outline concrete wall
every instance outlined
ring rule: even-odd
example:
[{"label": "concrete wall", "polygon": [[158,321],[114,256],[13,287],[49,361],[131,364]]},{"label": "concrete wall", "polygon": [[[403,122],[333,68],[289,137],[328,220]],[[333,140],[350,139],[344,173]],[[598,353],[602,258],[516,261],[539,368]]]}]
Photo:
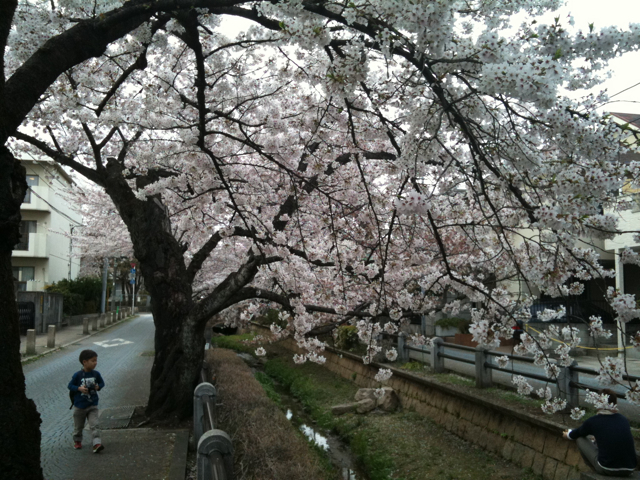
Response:
[{"label": "concrete wall", "polygon": [[[419,377],[391,367],[394,373],[388,384],[398,393],[403,408],[410,408],[434,421],[456,435],[524,468],[530,468],[546,480],[578,480],[581,472],[589,470],[582,459],[575,443],[562,438],[561,433],[567,427],[554,422],[495,404],[466,392],[461,392],[450,386]],[[390,369],[389,365],[364,365],[359,356],[330,348],[323,353],[326,358],[325,367],[343,377],[353,381],[361,387],[378,387],[374,377],[380,367]],[[299,352],[296,343],[290,338],[280,343],[293,352]]]}]

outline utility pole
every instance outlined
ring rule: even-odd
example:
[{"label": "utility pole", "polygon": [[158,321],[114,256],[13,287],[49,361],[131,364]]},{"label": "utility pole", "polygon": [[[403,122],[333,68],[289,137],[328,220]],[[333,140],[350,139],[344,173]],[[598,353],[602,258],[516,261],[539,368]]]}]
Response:
[{"label": "utility pole", "polygon": [[135,264],[131,264],[130,278],[130,282],[132,286],[132,313],[133,313],[135,306],[135,300],[136,278],[136,269]]},{"label": "utility pole", "polygon": [[101,305],[101,313],[104,314],[106,310],[106,294],[108,277],[109,261],[108,257],[104,257],[103,262],[102,288]]},{"label": "utility pole", "polygon": [[111,301],[111,305],[112,305],[111,309],[114,313],[116,310],[116,276],[117,260],[114,256],[113,262],[114,260],[113,279],[112,290]]},{"label": "utility pole", "polygon": [[70,238],[68,264],[68,281],[71,281],[72,269],[72,248],[73,236],[73,232],[75,225],[71,225],[70,228]]},{"label": "utility pole", "polygon": [[73,239],[73,234],[74,228],[78,227],[82,227],[87,226],[82,224],[78,224],[76,225],[70,225],[70,238],[68,264],[68,281],[71,281],[72,271],[72,259]]}]

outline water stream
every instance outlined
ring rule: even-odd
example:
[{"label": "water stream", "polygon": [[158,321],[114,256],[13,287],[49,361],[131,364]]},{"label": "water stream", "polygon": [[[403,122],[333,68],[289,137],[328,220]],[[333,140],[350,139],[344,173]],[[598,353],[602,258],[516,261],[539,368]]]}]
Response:
[{"label": "water stream", "polygon": [[368,480],[361,472],[357,470],[349,447],[336,435],[319,428],[311,418],[304,410],[299,401],[290,395],[286,389],[274,381],[274,385],[275,389],[280,396],[283,407],[286,413],[286,418],[290,421],[304,434],[308,441],[322,449],[326,452],[332,464],[340,470],[342,475],[342,480]]},{"label": "water stream", "polygon": [[[323,434],[318,431],[317,427],[311,427],[306,424],[301,423],[298,427],[309,441],[326,451],[332,463],[342,471],[342,480],[364,480],[363,476],[358,474],[353,468],[353,463],[349,449],[338,437],[328,434]],[[286,418],[295,423],[293,411],[287,408]]]}]

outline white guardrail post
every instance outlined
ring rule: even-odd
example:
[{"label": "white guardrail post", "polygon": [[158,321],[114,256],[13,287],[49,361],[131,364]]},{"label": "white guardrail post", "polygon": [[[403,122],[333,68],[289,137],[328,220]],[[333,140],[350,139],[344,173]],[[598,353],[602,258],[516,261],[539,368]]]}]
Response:
[{"label": "white guardrail post", "polygon": [[569,367],[561,367],[557,379],[558,396],[562,399],[566,400],[568,408],[579,407],[579,390],[576,386],[572,386],[571,383],[577,384],[579,381],[579,376],[578,372],[576,372],[571,368],[578,365],[574,359],[572,363]]},{"label": "white guardrail post", "polygon": [[442,348],[443,339],[440,337],[434,337],[431,350],[430,356],[431,366],[433,373],[443,373],[445,369],[444,366],[444,358],[439,355],[442,353],[443,347]]},{"label": "white guardrail post", "polygon": [[[194,438],[196,445],[206,430],[205,417],[205,406],[202,397],[208,395],[214,406],[216,401],[216,390],[214,386],[207,382],[203,382],[196,387],[193,399],[194,403],[193,407],[194,417]],[[210,419],[213,425],[213,418]]]},{"label": "white guardrail post", "polygon": [[475,352],[475,367],[476,387],[481,389],[484,388],[488,388],[492,386],[492,370],[486,366],[489,357],[486,353],[487,351],[485,348],[478,346]]},{"label": "white guardrail post", "polygon": [[204,433],[197,444],[197,480],[233,480],[233,446],[230,438],[224,431],[213,429]]},{"label": "white guardrail post", "polygon": [[406,348],[406,334],[403,332],[399,332],[397,339],[397,345],[398,361],[403,364],[409,362],[409,352]]}]

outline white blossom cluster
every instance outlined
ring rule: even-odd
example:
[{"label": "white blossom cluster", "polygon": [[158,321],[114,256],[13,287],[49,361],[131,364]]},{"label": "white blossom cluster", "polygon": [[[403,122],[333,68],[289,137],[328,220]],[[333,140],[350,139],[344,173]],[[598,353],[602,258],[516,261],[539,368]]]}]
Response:
[{"label": "white blossom cluster", "polygon": [[589,319],[589,334],[595,338],[604,338],[606,339],[612,337],[612,332],[604,329],[601,317],[591,316]]},{"label": "white blossom cluster", "polygon": [[617,405],[609,403],[609,395],[604,393],[602,394],[593,391],[587,390],[585,398],[585,402],[591,404],[598,410],[606,410],[616,412],[617,410]]},{"label": "white blossom cluster", "polygon": [[389,369],[383,369],[381,368],[375,376],[374,379],[378,382],[382,383],[386,383],[391,377],[393,372]]},{"label": "white blossom cluster", "polygon": [[608,386],[622,383],[623,379],[623,376],[626,372],[623,358],[617,357],[605,357],[605,359],[601,361],[601,366],[598,371],[599,373],[596,379],[600,385]]},{"label": "white blossom cluster", "polygon": [[607,297],[612,307],[616,313],[616,319],[624,323],[626,323],[636,318],[640,318],[640,308],[638,310],[634,294],[623,294],[619,292],[612,287],[608,287],[607,292]]}]

